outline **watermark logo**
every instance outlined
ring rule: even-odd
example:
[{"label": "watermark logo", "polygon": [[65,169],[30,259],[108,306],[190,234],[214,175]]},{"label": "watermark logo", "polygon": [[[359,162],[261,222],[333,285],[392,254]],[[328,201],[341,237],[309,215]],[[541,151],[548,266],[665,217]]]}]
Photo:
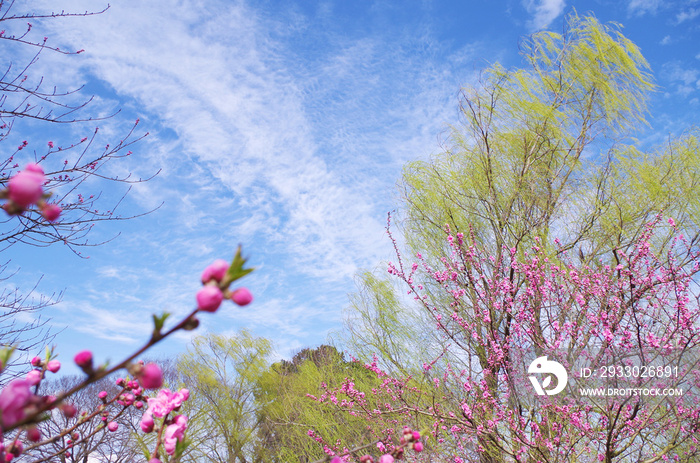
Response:
[{"label": "watermark logo", "polygon": [[[548,360],[547,356],[543,356],[535,359],[528,368],[528,373],[533,374],[548,374],[540,386],[537,376],[528,376],[531,382],[538,395],[554,395],[563,391],[568,381],[568,374],[561,364],[552,360]],[[551,385],[552,375],[557,378],[556,386],[552,389],[546,389]]]}]

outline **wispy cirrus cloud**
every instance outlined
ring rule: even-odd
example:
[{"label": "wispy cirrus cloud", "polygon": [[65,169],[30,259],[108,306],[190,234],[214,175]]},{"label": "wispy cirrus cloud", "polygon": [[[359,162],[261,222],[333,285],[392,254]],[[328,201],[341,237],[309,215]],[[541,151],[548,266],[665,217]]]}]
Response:
[{"label": "wispy cirrus cloud", "polygon": [[[276,17],[240,2],[202,2],[165,0],[152,3],[125,1],[114,5],[104,16],[62,21],[55,35],[86,49],[82,68],[86,80],[97,78],[111,89],[114,97],[143,112],[145,122],[155,129],[141,154],[149,167],[162,168],[162,173],[152,182],[135,186],[135,201],[145,207],[166,203],[160,210],[140,223],[138,233],[120,236],[124,252],[138,250],[138,259],[113,251],[114,264],[101,268],[101,277],[124,281],[135,266],[139,276],[130,291],[142,307],[160,309],[164,299],[170,301],[168,309],[182,314],[190,306],[198,272],[182,272],[182,268],[204,266],[222,250],[229,252],[241,241],[254,252],[256,312],[236,314],[231,323],[245,320],[272,335],[283,332],[286,346],[308,345],[302,339],[321,335],[331,325],[337,326],[356,269],[374,265],[391,251],[384,233],[386,212],[394,207],[394,184],[405,161],[429,154],[437,148],[437,135],[456,118],[456,96],[460,85],[472,78],[471,48],[465,44],[458,58],[439,60],[439,46],[426,31],[348,36],[343,31],[308,28],[309,17],[292,11]],[[104,300],[77,314],[107,323],[120,312],[127,319],[134,313],[117,306],[118,300]],[[111,338],[128,328],[115,322]],[[89,5],[74,0],[72,9],[80,11]],[[100,325],[87,321],[90,330]]]}]

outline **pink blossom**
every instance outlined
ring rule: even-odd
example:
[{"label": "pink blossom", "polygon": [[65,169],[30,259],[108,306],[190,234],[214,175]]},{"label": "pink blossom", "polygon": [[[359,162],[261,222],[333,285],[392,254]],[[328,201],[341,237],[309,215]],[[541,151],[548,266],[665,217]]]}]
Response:
[{"label": "pink blossom", "polygon": [[27,374],[26,379],[30,384],[31,386],[35,386],[41,382],[42,376],[42,372],[39,370],[32,370]]},{"label": "pink blossom", "polygon": [[34,356],[36,357],[33,357],[30,363],[32,366],[36,367],[40,366],[42,362],[40,358],[38,356]]},{"label": "pink blossom", "polygon": [[61,365],[60,361],[56,360],[50,360],[47,364],[47,370],[51,371],[52,373],[56,373],[60,370],[61,366]]},{"label": "pink blossom", "polygon": [[25,380],[17,379],[10,382],[0,393],[0,409],[2,412],[2,428],[7,429],[25,417],[25,408],[31,399],[32,395],[30,388],[31,384]]},{"label": "pink blossom", "polygon": [[88,350],[84,350],[75,355],[74,360],[77,365],[83,369],[87,369],[92,367],[92,352]]},{"label": "pink blossom", "polygon": [[423,449],[423,444],[420,442],[417,442],[413,443],[413,450],[416,452],[421,452]]},{"label": "pink blossom", "polygon": [[98,398],[103,399],[105,399],[107,396],[108,395],[106,391],[100,391],[98,394]]},{"label": "pink blossom", "polygon": [[50,148],[54,148],[54,143],[51,141],[48,142],[48,147]]},{"label": "pink blossom", "polygon": [[199,310],[209,312],[216,312],[223,300],[223,295],[220,289],[215,286],[204,286],[196,295],[196,297]]},{"label": "pink blossom", "polygon": [[114,421],[111,421],[107,426],[108,430],[111,432],[115,432],[118,428],[118,423]]},{"label": "pink blossom", "polygon": [[231,298],[233,302],[240,306],[244,306],[248,304],[253,301],[253,296],[247,288],[239,288],[232,292]]},{"label": "pink blossom", "polygon": [[189,392],[186,388],[174,393],[167,389],[160,389],[156,398],[148,398],[148,412],[157,417],[163,417],[172,411],[180,407],[189,397]]},{"label": "pink blossom", "polygon": [[379,460],[379,463],[392,463],[394,462],[394,458],[389,454],[385,454],[381,456]]},{"label": "pink blossom", "polygon": [[8,185],[9,197],[13,203],[22,208],[25,208],[39,201],[43,193],[44,175],[27,169],[18,173],[11,178]]},{"label": "pink blossom", "polygon": [[164,445],[166,452],[170,455],[174,454],[175,452],[177,441],[181,441],[184,440],[184,433],[187,428],[187,416],[183,415],[178,415],[173,421],[173,423],[167,426],[164,435]]},{"label": "pink blossom", "polygon": [[145,365],[141,371],[139,378],[140,383],[144,389],[156,389],[161,387],[163,383],[163,379],[162,372],[158,365],[154,363],[150,363]]},{"label": "pink blossom", "polygon": [[221,282],[224,278],[227,271],[229,267],[229,263],[222,259],[217,259],[204,270],[201,277],[201,281],[205,284],[213,279],[217,282]]},{"label": "pink blossom", "polygon": [[49,204],[44,206],[42,210],[42,214],[45,219],[50,222],[54,222],[59,218],[62,211],[61,207],[55,204]]}]

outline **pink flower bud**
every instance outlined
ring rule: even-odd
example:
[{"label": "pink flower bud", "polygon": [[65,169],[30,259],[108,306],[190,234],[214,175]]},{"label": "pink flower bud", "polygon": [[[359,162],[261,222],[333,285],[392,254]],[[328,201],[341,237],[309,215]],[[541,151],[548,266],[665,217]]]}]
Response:
[{"label": "pink flower bud", "polygon": [[140,426],[143,432],[148,433],[152,432],[154,428],[155,423],[153,418],[151,414],[147,411],[142,417],[140,424]]},{"label": "pink flower bud", "polygon": [[49,204],[44,206],[42,210],[42,214],[45,219],[50,222],[55,222],[59,217],[62,211],[62,210],[58,205],[54,204]]},{"label": "pink flower bud", "polygon": [[143,402],[141,401],[136,401],[134,404],[134,406],[138,409],[144,408],[143,407]]},{"label": "pink flower bud", "polygon": [[419,440],[421,436],[419,431],[413,431],[412,436],[413,434],[413,440],[417,441],[418,440]]},{"label": "pink flower bud", "polygon": [[61,365],[60,361],[56,360],[50,360],[47,364],[47,370],[51,371],[52,373],[56,373],[60,370],[61,366]]},{"label": "pink flower bud", "polygon": [[40,430],[36,427],[32,426],[27,429],[26,432],[27,439],[32,442],[37,442],[41,440],[41,434]]},{"label": "pink flower bud", "polygon": [[33,358],[32,358],[31,362],[30,362],[32,366],[37,367],[41,366],[42,360],[37,356]]},{"label": "pink flower bud", "polygon": [[222,259],[216,259],[213,263],[206,267],[202,274],[201,279],[202,283],[205,284],[210,281],[215,280],[216,282],[220,282],[224,279],[225,275],[228,270],[229,266],[228,262]]},{"label": "pink flower bud", "polygon": [[36,203],[41,197],[43,193],[43,187],[44,180],[43,171],[41,174],[28,170],[24,170],[14,175],[10,180],[8,185],[9,197],[18,207],[25,208],[32,204]]},{"label": "pink flower bud", "polygon": [[29,403],[33,395],[30,390],[30,383],[25,380],[15,379],[5,386],[0,393],[0,410],[2,411],[0,424],[6,429],[12,426],[17,422],[21,420],[25,417],[25,408]]},{"label": "pink flower bud", "polygon": [[423,444],[420,442],[417,442],[413,443],[413,450],[416,452],[421,452],[423,449]]},{"label": "pink flower bud", "polygon": [[247,288],[239,288],[232,292],[231,298],[233,302],[240,306],[244,306],[248,304],[253,301],[253,296]]},{"label": "pink flower bud", "polygon": [[161,387],[163,383],[162,371],[157,364],[153,363],[149,363],[142,368],[139,378],[140,383],[144,389],[156,389]]},{"label": "pink flower bud", "polygon": [[41,382],[42,376],[42,372],[39,370],[32,370],[27,374],[26,378],[29,383],[31,386],[35,386]]},{"label": "pink flower bud", "polygon": [[115,432],[118,428],[118,423],[114,421],[110,421],[112,422],[108,423],[107,427],[110,432]]},{"label": "pink flower bud", "polygon": [[216,312],[223,300],[223,295],[220,289],[214,286],[205,286],[196,294],[196,298],[199,310],[209,312]]},{"label": "pink flower bud", "polygon": [[106,391],[101,391],[98,393],[98,397],[103,400],[104,400],[107,396],[108,395]]},{"label": "pink flower bud", "polygon": [[385,454],[381,456],[379,460],[379,463],[392,463],[394,462],[394,458],[389,454]]},{"label": "pink flower bud", "polygon": [[342,463],[342,459],[339,457],[336,456],[332,458],[330,463]]},{"label": "pink flower bud", "polygon": [[79,367],[84,370],[92,368],[92,352],[88,350],[84,350],[75,355],[74,360]]},{"label": "pink flower bud", "polygon": [[45,174],[43,168],[37,164],[33,163],[29,163],[25,168],[25,171],[31,172],[32,173],[37,174],[43,177]]},{"label": "pink flower bud", "polygon": [[77,413],[77,409],[74,405],[70,404],[63,404],[60,406],[61,410],[66,418],[70,418],[74,417]]}]

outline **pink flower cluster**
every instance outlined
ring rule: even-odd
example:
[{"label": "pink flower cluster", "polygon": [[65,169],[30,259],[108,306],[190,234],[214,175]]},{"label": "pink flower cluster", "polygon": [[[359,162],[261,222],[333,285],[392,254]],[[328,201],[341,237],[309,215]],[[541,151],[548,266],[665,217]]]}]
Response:
[{"label": "pink flower cluster", "polygon": [[170,455],[174,454],[176,449],[177,443],[184,440],[184,433],[187,428],[188,417],[184,415],[177,415],[169,419],[168,416],[171,412],[179,410],[183,403],[189,399],[189,392],[186,388],[176,392],[172,392],[168,389],[161,389],[156,398],[148,398],[148,408],[144,414],[141,421],[140,426],[143,432],[150,433],[155,429],[155,418],[164,418],[165,429],[163,442],[166,452]]},{"label": "pink flower cluster", "polygon": [[225,278],[229,268],[229,263],[222,259],[217,259],[204,270],[201,277],[201,281],[204,286],[196,295],[197,304],[199,311],[212,312],[216,312],[225,298],[229,298],[235,303],[240,306],[244,306],[252,302],[253,297],[249,290],[245,288],[239,288],[231,292],[226,288],[221,287],[225,282]]},{"label": "pink flower cluster", "polygon": [[57,221],[62,211],[59,205],[53,204],[49,204],[44,201],[47,196],[42,189],[46,181],[43,169],[37,164],[30,163],[21,171],[16,174],[9,180],[7,189],[3,193],[3,197],[10,199],[3,207],[9,214],[22,214],[26,209],[35,204],[38,206],[42,214],[47,221],[52,222]]},{"label": "pink flower cluster", "polygon": [[[394,461],[403,459],[405,452],[405,448],[411,449],[417,453],[421,452],[423,449],[423,445],[420,441],[420,432],[412,430],[409,426],[403,427],[403,434],[400,440],[400,445],[394,448],[393,452],[385,453],[379,458],[378,463],[394,463]],[[374,458],[370,455],[364,455],[359,458],[359,463],[375,463]],[[340,456],[335,456],[331,461],[331,463],[344,463],[344,460]],[[385,451],[385,447],[383,443],[379,442],[377,446],[381,451]]]}]

